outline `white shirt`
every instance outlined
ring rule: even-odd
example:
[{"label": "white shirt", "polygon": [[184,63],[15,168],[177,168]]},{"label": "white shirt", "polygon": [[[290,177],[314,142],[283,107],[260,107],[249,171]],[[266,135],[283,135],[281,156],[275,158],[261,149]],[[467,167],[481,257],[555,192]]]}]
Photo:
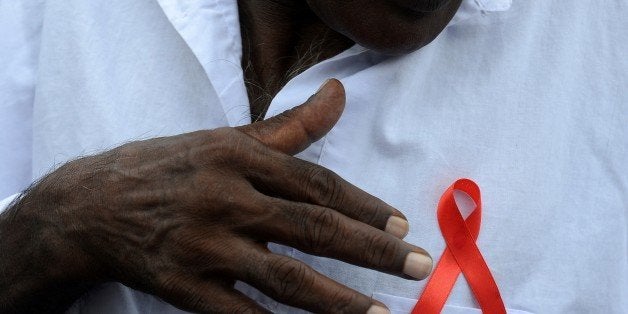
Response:
[{"label": "white shirt", "polygon": [[[342,79],[347,91],[347,109],[336,127],[323,139],[298,156],[333,170],[344,178],[401,210],[410,219],[411,231],[406,240],[426,249],[437,259],[445,246],[434,214],[440,194],[457,178],[470,177],[480,184],[484,210],[478,245],[499,286],[510,313],[626,313],[628,309],[628,114],[627,7],[619,1],[592,2],[516,1],[507,12],[508,1],[466,1],[452,24],[433,43],[414,53],[393,59],[356,46],[317,65],[290,81],[271,103],[269,117],[304,101],[328,76]],[[58,165],[77,156],[111,148],[131,140],[249,122],[248,104],[239,61],[241,53],[237,8],[232,0],[168,0],[114,1],[49,0],[30,3],[0,2],[0,31],[9,39],[1,51],[0,92],[0,182],[4,182],[0,195],[10,195]],[[398,278],[274,245],[275,251],[301,259],[328,276],[386,303],[395,314],[409,311],[426,283]],[[123,313],[176,313],[176,309],[152,297],[112,283],[89,293],[71,311]],[[480,313],[466,282],[460,277],[446,305],[445,313]],[[238,287],[275,312],[294,312],[239,283]]]}]

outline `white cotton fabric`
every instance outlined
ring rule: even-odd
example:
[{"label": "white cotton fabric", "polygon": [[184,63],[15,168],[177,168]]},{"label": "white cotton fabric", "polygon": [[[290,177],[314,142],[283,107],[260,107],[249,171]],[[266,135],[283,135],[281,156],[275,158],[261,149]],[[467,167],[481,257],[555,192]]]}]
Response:
[{"label": "white cotton fabric", "polygon": [[[412,54],[391,59],[357,46],[317,65],[290,81],[272,102],[269,117],[305,101],[327,77],[341,78],[347,90],[347,108],[337,126],[323,139],[298,156],[334,170],[349,181],[405,212],[412,229],[406,240],[427,249],[437,260],[445,247],[434,215],[440,194],[458,177],[472,177],[482,188],[483,218],[478,244],[498,284],[509,313],[628,313],[628,94],[628,62],[624,52],[628,51],[628,7],[622,1],[492,1],[466,0],[453,22],[432,44]],[[115,1],[47,0],[45,5],[0,2],[1,32],[16,35],[0,49],[0,62],[9,64],[0,71],[0,182],[4,182],[0,197],[11,195],[65,161],[137,139],[249,122],[248,102],[239,65],[241,54],[237,9],[233,0],[165,0]],[[328,276],[386,303],[396,313],[406,313],[426,283],[408,281],[275,245],[273,250],[302,260]],[[180,311],[155,298],[114,283],[99,287],[77,302],[70,312],[101,313],[175,313]],[[460,277],[449,299],[444,313],[480,313],[466,282]],[[269,309],[283,314],[297,311],[272,301],[241,283],[237,286]]]},{"label": "white cotton fabric", "polygon": [[39,49],[43,9],[43,0],[34,0],[30,1],[0,1],[0,139],[0,198],[4,198],[25,188],[31,182],[32,114],[32,106],[34,95],[34,85],[36,80],[37,60]]}]

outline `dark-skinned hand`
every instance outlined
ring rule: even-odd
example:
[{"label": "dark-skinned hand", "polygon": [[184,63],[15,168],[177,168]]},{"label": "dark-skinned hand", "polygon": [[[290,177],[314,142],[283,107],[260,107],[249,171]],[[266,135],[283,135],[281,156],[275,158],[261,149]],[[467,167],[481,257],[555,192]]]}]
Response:
[{"label": "dark-skinned hand", "polygon": [[[338,120],[344,108],[345,96],[342,84],[336,80],[331,80],[304,104],[268,120],[237,128],[224,128],[130,143],[104,153],[69,162],[48,176],[31,190],[13,210],[12,224],[2,223],[5,231],[20,222],[38,231],[31,238],[43,239],[39,249],[46,251],[49,262],[45,276],[51,280],[94,283],[116,281],[159,297],[184,310],[207,313],[264,313],[264,309],[234,288],[235,281],[246,282],[279,302],[314,312],[335,313],[387,313],[383,304],[327,278],[300,261],[267,250],[267,242],[283,244],[311,254],[328,257],[410,279],[424,279],[429,273],[433,262],[424,250],[401,240],[408,230],[408,225],[402,213],[345,181],[331,171],[292,156],[326,134]],[[29,288],[24,282],[15,286],[14,299]]]}]

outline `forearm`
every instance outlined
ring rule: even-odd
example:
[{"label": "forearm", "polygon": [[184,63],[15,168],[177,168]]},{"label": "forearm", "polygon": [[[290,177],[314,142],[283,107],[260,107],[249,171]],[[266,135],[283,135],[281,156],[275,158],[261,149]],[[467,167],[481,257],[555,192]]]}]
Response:
[{"label": "forearm", "polygon": [[90,284],[78,275],[75,264],[71,262],[71,258],[65,258],[62,254],[71,254],[72,251],[59,236],[55,226],[54,211],[43,207],[36,194],[31,191],[20,200],[9,207],[0,217],[0,313],[51,313],[64,311],[89,288]]}]

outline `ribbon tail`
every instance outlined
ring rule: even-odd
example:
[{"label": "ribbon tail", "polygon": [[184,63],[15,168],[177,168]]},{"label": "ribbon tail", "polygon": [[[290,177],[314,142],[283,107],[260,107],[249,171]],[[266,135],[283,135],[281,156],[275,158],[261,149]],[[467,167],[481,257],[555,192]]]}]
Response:
[{"label": "ribbon tail", "polygon": [[425,288],[411,314],[437,314],[441,312],[446,302],[455,283],[461,272],[451,252],[446,248],[437,265]]}]

